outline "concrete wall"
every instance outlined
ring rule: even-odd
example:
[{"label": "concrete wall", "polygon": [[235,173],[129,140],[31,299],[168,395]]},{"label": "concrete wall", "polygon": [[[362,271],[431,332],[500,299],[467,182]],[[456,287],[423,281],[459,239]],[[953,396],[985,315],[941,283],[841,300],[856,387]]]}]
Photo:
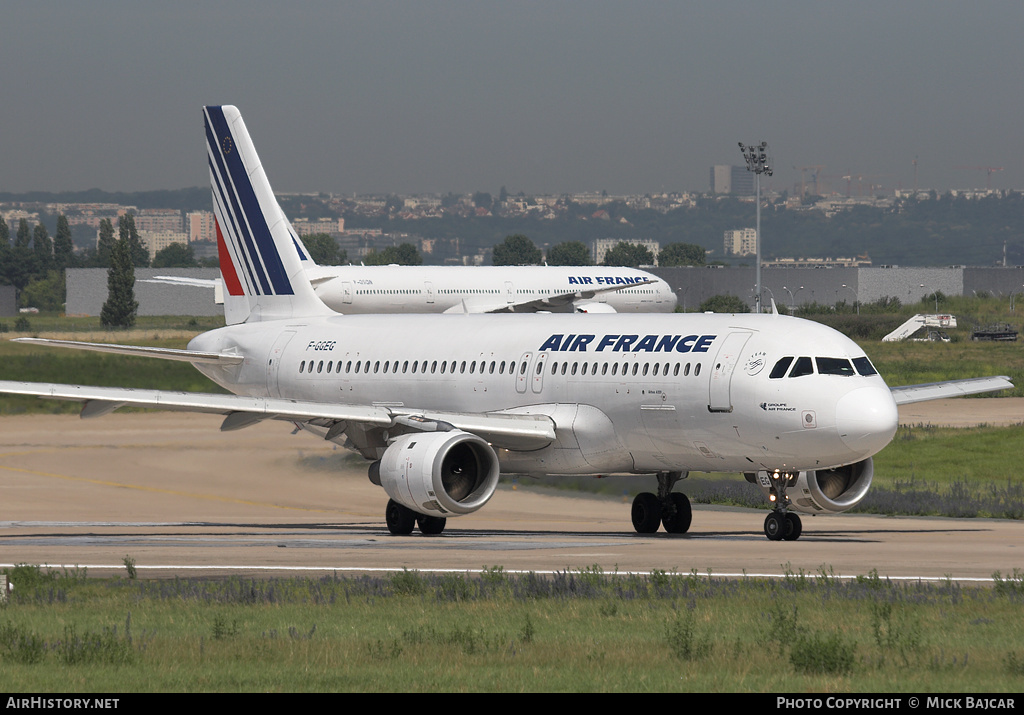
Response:
[{"label": "concrete wall", "polygon": [[14,286],[0,286],[0,317],[8,317],[17,315],[16,298],[16,290]]},{"label": "concrete wall", "polygon": [[[904,304],[916,303],[938,291],[949,296],[968,295],[985,290],[992,294],[1009,296],[1012,290],[1024,294],[1024,267],[970,267],[927,268],[911,267],[864,267],[856,268],[762,268],[762,282],[765,305],[773,296],[777,303],[796,306],[814,302],[828,306],[839,301],[869,303],[885,297],[896,297]],[[734,294],[753,308],[756,277],[755,267],[722,268],[710,267],[675,267],[647,269],[669,283],[676,294],[680,305],[689,310],[697,308],[702,301],[719,294]]]},{"label": "concrete wall", "polygon": [[[904,304],[917,303],[937,290],[949,296],[971,294],[985,290],[994,295],[1024,294],[1024,267],[953,267],[947,268],[870,267],[866,268],[766,268],[761,271],[766,307],[773,296],[777,304],[792,306],[815,302],[829,306],[839,301],[868,303],[886,297],[896,297]],[[176,275],[213,280],[219,278],[218,269],[136,269],[135,292],[140,315],[222,315],[222,306],[214,304],[214,290],[210,288],[148,284],[142,280],[157,275]],[[736,295],[753,308],[756,277],[755,267],[674,267],[647,269],[668,283],[676,293],[680,306],[693,311],[706,299],[721,294]],[[107,296],[107,269],[69,269],[67,273],[67,314],[98,316]],[[0,286],[0,316],[6,306],[5,289],[10,293],[8,315],[15,315],[13,287]]]},{"label": "concrete wall", "polygon": [[[223,307],[214,303],[215,290],[211,287],[173,286],[147,283],[143,280],[159,275],[168,275],[207,279],[220,279],[219,270],[213,268],[179,269],[146,269],[136,268],[135,297],[139,304],[138,315],[171,315],[214,316],[223,314]],[[103,268],[67,269],[67,288],[66,311],[68,315],[99,316],[108,294],[107,281],[107,269]]]}]

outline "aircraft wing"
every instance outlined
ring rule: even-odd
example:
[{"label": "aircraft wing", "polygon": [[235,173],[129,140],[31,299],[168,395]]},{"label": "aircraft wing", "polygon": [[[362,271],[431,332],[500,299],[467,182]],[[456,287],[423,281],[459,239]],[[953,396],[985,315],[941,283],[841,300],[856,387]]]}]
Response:
[{"label": "aircraft wing", "polygon": [[40,345],[51,347],[59,347],[144,357],[148,357],[197,363],[218,363],[223,365],[238,364],[244,362],[244,356],[227,353],[211,353],[179,349],[83,342],[64,340],[25,337],[12,339],[12,342]]},{"label": "aircraft wing", "polygon": [[220,430],[231,431],[268,419],[307,423],[342,434],[354,423],[365,430],[387,430],[395,434],[414,431],[429,432],[457,428],[477,435],[499,446],[520,449],[538,449],[555,440],[555,426],[551,418],[543,415],[522,415],[428,411],[372,405],[349,405],[234,395],[43,383],[0,381],[0,393],[83,402],[82,417],[100,416],[125,406],[164,410],[219,414],[226,416]]},{"label": "aircraft wing", "polygon": [[575,301],[591,299],[600,294],[618,291],[634,287],[656,283],[654,279],[627,284],[589,287],[585,290],[569,291],[529,300],[511,303],[498,302],[491,300],[480,301],[466,300],[459,304],[448,309],[445,313],[477,313],[520,312],[524,313],[545,311],[554,312],[563,312],[570,308]]},{"label": "aircraft wing", "polygon": [[895,387],[891,388],[892,395],[897,405],[907,404],[951,397],[957,397],[1014,388],[1007,375],[959,380]]}]

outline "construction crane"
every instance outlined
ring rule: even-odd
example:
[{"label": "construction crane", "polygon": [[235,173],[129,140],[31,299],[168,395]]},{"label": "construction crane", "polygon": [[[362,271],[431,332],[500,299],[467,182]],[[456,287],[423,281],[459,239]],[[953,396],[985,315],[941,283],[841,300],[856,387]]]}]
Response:
[{"label": "construction crane", "polygon": [[991,182],[992,174],[999,171],[1003,171],[1004,167],[976,166],[958,166],[954,168],[960,169],[973,170],[986,171],[987,175],[987,188],[991,190]]},{"label": "construction crane", "polygon": [[801,173],[800,196],[803,197],[807,195],[806,186],[806,171],[812,171],[812,179],[814,195],[820,195],[818,183],[819,175],[822,169],[824,169],[824,165],[813,165],[800,167],[793,166],[793,170],[799,170]]}]

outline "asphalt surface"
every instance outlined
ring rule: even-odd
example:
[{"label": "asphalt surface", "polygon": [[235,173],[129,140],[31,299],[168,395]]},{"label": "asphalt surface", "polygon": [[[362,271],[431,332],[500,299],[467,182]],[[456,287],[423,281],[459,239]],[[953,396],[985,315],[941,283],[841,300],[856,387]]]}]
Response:
[{"label": "asphalt surface", "polygon": [[[269,422],[231,433],[220,433],[218,416],[166,414],[117,414],[95,419],[40,415],[0,418],[0,565],[26,563],[65,568],[86,568],[92,574],[125,573],[129,561],[140,577],[238,573],[262,575],[374,572],[399,569],[474,571],[497,565],[508,571],[550,572],[599,566],[606,571],[645,573],[655,570],[718,575],[816,573],[851,576],[873,572],[889,578],[957,579],[988,582],[993,574],[1024,570],[1024,523],[1000,520],[845,515],[804,518],[804,535],[796,542],[769,542],[762,533],[765,511],[694,505],[693,524],[687,535],[637,535],[630,524],[630,504],[624,499],[547,493],[507,480],[480,512],[450,520],[442,536],[390,536],[383,519],[386,494],[367,480],[364,463],[305,433],[291,435],[288,423]],[[1016,424],[1024,420],[1024,399],[1004,398],[935,401],[901,408],[901,420],[911,424]]]}]

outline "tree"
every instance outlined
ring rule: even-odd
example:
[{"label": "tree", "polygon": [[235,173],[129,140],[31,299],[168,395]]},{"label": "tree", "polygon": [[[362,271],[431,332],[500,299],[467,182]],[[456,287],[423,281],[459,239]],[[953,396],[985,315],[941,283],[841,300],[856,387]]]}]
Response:
[{"label": "tree", "polygon": [[0,216],[0,251],[5,247],[9,247],[10,243],[10,232],[9,227],[5,219]]},{"label": "tree", "polygon": [[334,238],[325,233],[318,233],[299,236],[302,242],[313,261],[319,265],[341,265],[347,261],[347,252],[339,247]]},{"label": "tree", "polygon": [[493,265],[498,266],[531,265],[539,265],[542,260],[542,252],[529,238],[521,234],[508,235],[500,244],[494,245],[492,261]]},{"label": "tree", "polygon": [[58,216],[57,230],[53,245],[54,263],[58,270],[64,270],[74,262],[74,248],[71,230],[67,218],[63,213]]},{"label": "tree", "polygon": [[491,194],[487,192],[475,192],[472,196],[473,205],[479,208],[483,208],[489,210],[492,208],[494,202]]},{"label": "tree", "polygon": [[108,270],[108,297],[101,310],[101,325],[108,327],[119,327],[128,328],[134,325],[139,305],[134,296],[134,264],[131,257],[131,248],[128,237],[124,236],[114,243],[110,259],[110,266]]},{"label": "tree", "polygon": [[665,246],[658,254],[658,263],[659,267],[682,266],[698,266],[705,265],[705,251],[703,247],[694,244],[680,243],[673,243]]},{"label": "tree", "polygon": [[52,241],[49,237],[47,229],[42,223],[38,223],[33,230],[33,251],[35,258],[36,268],[36,272],[40,273],[44,273],[52,267],[53,257]]},{"label": "tree", "polygon": [[132,214],[126,213],[119,217],[119,234],[120,240],[126,240],[129,248],[130,259],[134,267],[148,267],[150,262],[148,249],[143,244],[134,223],[134,218]]},{"label": "tree", "polygon": [[654,255],[649,249],[639,244],[620,242],[606,253],[604,259],[604,265],[609,266],[638,267],[642,265],[652,265],[654,261]]},{"label": "tree", "polygon": [[16,236],[15,247],[22,248],[29,248],[31,240],[31,233],[26,219],[22,218],[19,222],[19,227]]},{"label": "tree", "polygon": [[364,257],[364,264],[369,265],[389,265],[393,264],[402,265],[422,265],[422,258],[417,251],[414,245],[408,243],[404,243],[397,246],[389,246],[380,251],[372,250]]},{"label": "tree", "polygon": [[100,224],[96,255],[97,263],[102,267],[110,267],[111,256],[115,242],[112,221],[106,218],[101,220]]},{"label": "tree", "polygon": [[700,312],[729,313],[746,313],[750,312],[750,308],[739,297],[732,295],[715,295],[702,302],[699,307]]},{"label": "tree", "polygon": [[555,245],[550,248],[547,253],[546,261],[549,265],[562,266],[583,266],[592,265],[591,255],[589,250],[584,243],[577,241],[567,241]]},{"label": "tree", "polygon": [[163,268],[180,267],[185,268],[196,267],[198,264],[196,260],[191,246],[183,243],[176,242],[170,244],[156,253],[151,265],[154,268]]},{"label": "tree", "polygon": [[65,301],[65,280],[63,271],[49,270],[44,277],[33,278],[25,287],[20,296],[20,302],[25,307],[34,307],[43,311],[58,312],[63,310]]}]

